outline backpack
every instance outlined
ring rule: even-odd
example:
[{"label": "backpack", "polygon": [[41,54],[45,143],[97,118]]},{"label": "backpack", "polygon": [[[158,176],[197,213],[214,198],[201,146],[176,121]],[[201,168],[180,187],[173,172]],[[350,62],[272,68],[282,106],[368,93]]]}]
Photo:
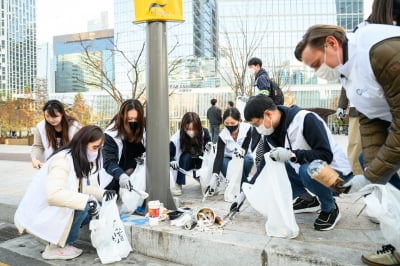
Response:
[{"label": "backpack", "polygon": [[[283,105],[284,103],[284,95],[281,88],[279,87],[277,83],[268,77],[268,75],[261,75],[264,76],[270,81],[270,89],[269,94],[271,94],[266,96],[270,96],[273,101],[276,105]],[[267,94],[267,91],[260,91],[261,94]],[[258,78],[255,82],[255,87],[257,83]]]}]

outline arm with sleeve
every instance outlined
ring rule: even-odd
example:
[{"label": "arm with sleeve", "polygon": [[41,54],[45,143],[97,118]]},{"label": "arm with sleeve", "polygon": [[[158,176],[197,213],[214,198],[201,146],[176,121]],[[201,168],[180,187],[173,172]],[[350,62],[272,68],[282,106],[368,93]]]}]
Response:
[{"label": "arm with sleeve", "polygon": [[257,86],[260,91],[267,90],[268,92],[268,96],[271,96],[271,84],[269,80],[266,75],[262,75],[258,77],[257,82]]},{"label": "arm with sleeve", "polygon": [[114,179],[119,180],[119,178],[124,172],[124,170],[119,166],[118,161],[119,163],[118,152],[118,146],[117,144],[112,137],[107,134],[103,134],[105,135],[105,142],[104,144],[102,153],[103,157],[103,166],[107,173],[113,176]]},{"label": "arm with sleeve", "polygon": [[39,131],[37,128],[35,128],[33,134],[34,132],[34,138],[31,151],[31,158],[39,159],[43,154],[45,149],[44,148]]},{"label": "arm with sleeve", "polygon": [[175,160],[176,151],[176,147],[174,143],[171,141],[170,140],[169,146],[170,158],[170,162]]},{"label": "arm with sleeve", "polygon": [[224,158],[225,143],[223,141],[220,137],[218,137],[217,148],[216,156],[214,162],[213,169],[213,173],[215,173],[219,174],[222,168],[222,166]]},{"label": "arm with sleeve", "polygon": [[206,144],[209,142],[211,142],[211,138],[208,130],[204,128],[203,129],[204,134],[203,138],[204,140],[204,144],[203,149],[204,149]]},{"label": "arm with sleeve", "polygon": [[252,127],[250,127],[246,135],[246,137],[243,143],[242,142],[242,147],[244,150],[245,154],[245,156],[249,148],[252,137]]},{"label": "arm with sleeve", "polygon": [[296,156],[297,163],[302,164],[311,162],[314,160],[319,159],[325,161],[329,164],[333,161],[333,154],[330,145],[325,126],[324,127],[323,122],[318,119],[315,114],[309,113],[304,117],[303,135],[308,144],[311,148],[311,150],[293,150]]}]

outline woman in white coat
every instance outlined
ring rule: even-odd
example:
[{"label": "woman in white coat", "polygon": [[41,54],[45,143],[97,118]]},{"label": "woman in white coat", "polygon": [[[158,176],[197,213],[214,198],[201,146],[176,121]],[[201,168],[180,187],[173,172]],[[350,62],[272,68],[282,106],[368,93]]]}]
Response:
[{"label": "woman in white coat", "polygon": [[44,104],[43,110],[44,116],[45,119],[38,123],[34,131],[34,141],[32,147],[31,154],[32,164],[34,168],[40,168],[42,164],[41,159],[47,160],[53,152],[70,141],[74,135],[82,126],[76,121],[76,119],[66,113],[64,109],[64,105],[58,100],[50,100]]},{"label": "woman in white coat", "polygon": [[78,238],[79,232],[82,225],[89,223],[90,219],[88,214],[89,202],[94,205],[95,199],[100,201],[105,196],[106,200],[112,199],[116,192],[111,190],[107,191],[100,188],[97,181],[97,176],[99,165],[99,151],[104,141],[104,134],[99,127],[91,125],[83,128],[76,134],[70,142],[49,158],[35,177],[26,192],[18,207],[14,217],[15,223],[20,233],[26,231],[49,243],[42,254],[43,259],[71,259],[80,255],[82,250],[71,246]]}]

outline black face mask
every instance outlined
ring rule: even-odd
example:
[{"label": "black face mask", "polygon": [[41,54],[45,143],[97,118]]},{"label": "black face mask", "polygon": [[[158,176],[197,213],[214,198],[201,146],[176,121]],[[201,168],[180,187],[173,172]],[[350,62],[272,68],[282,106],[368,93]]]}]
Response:
[{"label": "black face mask", "polygon": [[135,131],[136,130],[138,126],[138,122],[129,122],[130,129],[133,131]]},{"label": "black face mask", "polygon": [[238,127],[240,125],[236,125],[234,126],[225,126],[229,131],[231,133],[235,131]]}]

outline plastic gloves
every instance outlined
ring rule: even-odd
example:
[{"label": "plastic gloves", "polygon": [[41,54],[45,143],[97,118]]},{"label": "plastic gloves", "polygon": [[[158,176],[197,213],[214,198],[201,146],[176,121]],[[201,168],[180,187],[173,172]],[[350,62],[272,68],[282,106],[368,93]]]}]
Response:
[{"label": "plastic gloves", "polygon": [[344,111],[343,108],[337,108],[336,115],[338,119],[343,119],[344,115]]},{"label": "plastic gloves", "polygon": [[119,179],[119,184],[121,188],[124,188],[130,191],[131,191],[133,187],[132,187],[129,176],[125,173],[121,175]]},{"label": "plastic gloves", "polygon": [[296,157],[294,153],[292,151],[282,147],[276,147],[278,148],[273,148],[270,152],[270,158],[275,161],[284,162],[288,160],[294,162],[296,161]]},{"label": "plastic gloves", "polygon": [[171,160],[170,165],[174,170],[178,170],[179,168],[179,163],[176,161],[172,161]]},{"label": "plastic gloves", "polygon": [[213,173],[208,186],[209,186],[209,191],[207,192],[211,195],[213,195],[215,192],[217,185],[217,180],[219,177],[220,176],[216,173]]},{"label": "plastic gloves", "polygon": [[109,201],[109,200],[113,199],[116,194],[116,191],[112,190],[106,190],[103,195],[104,198],[105,196],[105,201]]},{"label": "plastic gloves", "polygon": [[356,175],[348,181],[344,184],[343,183],[342,187],[350,187],[350,189],[347,193],[349,194],[357,192],[366,185],[371,184],[371,182],[362,175]]}]

